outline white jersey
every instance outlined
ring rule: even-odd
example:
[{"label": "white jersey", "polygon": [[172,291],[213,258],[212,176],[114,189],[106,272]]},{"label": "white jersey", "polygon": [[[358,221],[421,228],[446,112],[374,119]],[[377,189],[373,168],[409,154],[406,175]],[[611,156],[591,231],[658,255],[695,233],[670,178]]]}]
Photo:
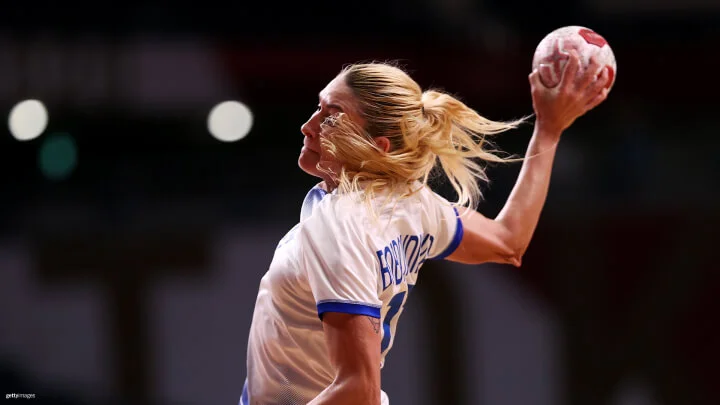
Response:
[{"label": "white jersey", "polygon": [[[321,319],[325,312],[336,312],[364,315],[381,319],[382,324],[381,367],[388,352],[392,346],[399,318],[409,294],[417,282],[419,269],[427,259],[443,258],[456,249],[462,237],[462,225],[456,211],[449,202],[426,187],[413,195],[398,202],[380,205],[381,198],[375,198],[377,219],[366,205],[351,194],[327,193],[317,185],[308,194],[303,204],[300,223],[290,230],[277,246],[270,268],[261,281],[250,331],[247,354],[247,378],[240,401],[241,405],[287,405],[306,404],[332,383],[336,374],[329,359]],[[388,400],[383,392],[383,403]]]}]

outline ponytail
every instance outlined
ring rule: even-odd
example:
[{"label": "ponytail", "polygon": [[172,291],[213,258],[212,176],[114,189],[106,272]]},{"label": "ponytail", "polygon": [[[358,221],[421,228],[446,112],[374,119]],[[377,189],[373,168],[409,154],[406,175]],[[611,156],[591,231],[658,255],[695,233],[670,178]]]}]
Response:
[{"label": "ponytail", "polygon": [[[499,155],[497,150],[486,148],[494,146],[486,138],[518,127],[525,119],[506,122],[493,121],[483,117],[460,101],[450,95],[436,91],[430,90],[422,93],[422,109],[426,124],[415,134],[407,134],[417,138],[418,144],[424,145],[437,157],[437,162],[457,194],[457,204],[475,208],[481,197],[481,193],[478,181],[488,182],[484,168],[478,160],[482,162],[508,162],[520,159],[504,158]],[[427,183],[429,173],[427,173],[423,182]]]},{"label": "ponytail", "polygon": [[[335,161],[343,163],[335,168],[317,166],[336,180],[339,193],[362,191],[362,197],[368,203],[379,191],[389,189],[403,197],[418,191],[417,182],[427,185],[430,175],[437,166],[442,170],[457,193],[457,204],[475,208],[481,196],[478,181],[488,181],[482,162],[507,162],[520,160],[500,157],[486,137],[512,129],[523,123],[525,119],[507,122],[497,122],[486,119],[451,95],[432,90],[423,92],[417,83],[399,68],[381,63],[350,65],[341,74],[357,99],[359,109],[366,123],[362,127],[351,121],[343,114],[333,117],[321,126],[321,146]],[[392,149],[387,153],[375,144],[376,137],[387,137]]]}]

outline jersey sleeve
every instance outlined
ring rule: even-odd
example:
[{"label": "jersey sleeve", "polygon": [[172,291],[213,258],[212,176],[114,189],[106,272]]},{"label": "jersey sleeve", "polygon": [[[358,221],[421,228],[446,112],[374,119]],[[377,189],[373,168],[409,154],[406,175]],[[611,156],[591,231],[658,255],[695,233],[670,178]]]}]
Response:
[{"label": "jersey sleeve", "polygon": [[429,211],[435,218],[437,228],[435,234],[435,240],[430,250],[429,258],[437,260],[443,259],[450,255],[458,248],[463,236],[463,226],[457,210],[451,203],[444,198],[432,192],[434,198],[431,199],[433,207]]},{"label": "jersey sleeve", "polygon": [[363,243],[363,239],[346,220],[338,220],[334,218],[325,218],[321,216],[305,223],[299,233],[299,264],[304,270],[317,306],[318,316],[322,319],[324,313],[333,312],[370,316],[376,318],[380,318],[381,301],[378,293],[379,273],[376,268],[372,250]]}]

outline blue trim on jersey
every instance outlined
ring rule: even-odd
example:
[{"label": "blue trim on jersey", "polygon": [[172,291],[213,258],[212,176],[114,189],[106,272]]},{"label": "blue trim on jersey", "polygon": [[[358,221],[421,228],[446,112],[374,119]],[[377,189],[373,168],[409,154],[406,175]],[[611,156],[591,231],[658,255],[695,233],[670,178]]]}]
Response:
[{"label": "blue trim on jersey", "polygon": [[456,214],[457,222],[455,233],[453,238],[450,243],[447,247],[442,253],[432,259],[437,260],[443,259],[452,254],[458,247],[463,237],[464,231],[463,225],[458,212],[456,208],[453,208]]},{"label": "blue trim on jersey", "polygon": [[328,193],[327,191],[322,188],[318,185],[316,185],[309,191],[303,201],[301,209],[301,220],[302,220],[311,215],[313,210],[313,207],[319,203]]},{"label": "blue trim on jersey", "polygon": [[308,193],[306,197],[306,198],[310,199],[310,198],[318,200],[320,200],[325,197],[328,193],[328,192],[319,186],[314,186]]},{"label": "blue trim on jersey", "polygon": [[348,301],[326,300],[317,303],[317,308],[319,317],[322,321],[322,315],[327,312],[336,312],[349,314],[369,316],[380,319],[380,306],[358,302]]},{"label": "blue trim on jersey", "polygon": [[250,405],[248,390],[247,385],[247,378],[244,383],[244,384],[241,396],[239,403],[239,405]]}]

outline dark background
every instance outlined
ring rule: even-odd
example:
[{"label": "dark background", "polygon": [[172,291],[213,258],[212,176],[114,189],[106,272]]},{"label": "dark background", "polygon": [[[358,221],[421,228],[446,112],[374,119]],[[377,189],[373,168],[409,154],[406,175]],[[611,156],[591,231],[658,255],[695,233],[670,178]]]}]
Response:
[{"label": "dark background", "polygon": [[[537,232],[522,267],[427,265],[384,370],[383,385],[393,404],[720,404],[718,305],[720,282],[716,228],[720,225],[720,167],[717,110],[720,33],[720,3],[714,0],[559,0],[551,2],[450,0],[335,2],[223,2],[207,0],[186,5],[155,1],[85,2],[8,2],[0,14],[0,112],[29,97],[44,101],[51,119],[42,137],[21,143],[4,128],[0,137],[0,387],[4,393],[34,393],[41,404],[192,404],[237,403],[244,378],[245,345],[257,286],[270,261],[275,244],[297,220],[302,196],[317,181],[298,170],[296,160],[303,139],[298,129],[316,107],[317,93],[345,64],[365,60],[397,60],[424,86],[445,88],[491,119],[514,119],[532,112],[527,77],[534,48],[546,33],[566,24],[592,27],[610,42],[618,62],[617,82],[606,102],[567,130],[559,150],[550,195]],[[235,143],[219,142],[207,132],[207,114],[215,104],[230,99],[242,101],[252,109],[255,124],[247,137]],[[492,166],[481,212],[496,215],[511,189],[520,165]],[[73,143],[78,156],[73,170],[56,176],[43,170],[43,156],[60,137]],[[532,131],[529,126],[496,139],[502,149],[521,155]]]}]

